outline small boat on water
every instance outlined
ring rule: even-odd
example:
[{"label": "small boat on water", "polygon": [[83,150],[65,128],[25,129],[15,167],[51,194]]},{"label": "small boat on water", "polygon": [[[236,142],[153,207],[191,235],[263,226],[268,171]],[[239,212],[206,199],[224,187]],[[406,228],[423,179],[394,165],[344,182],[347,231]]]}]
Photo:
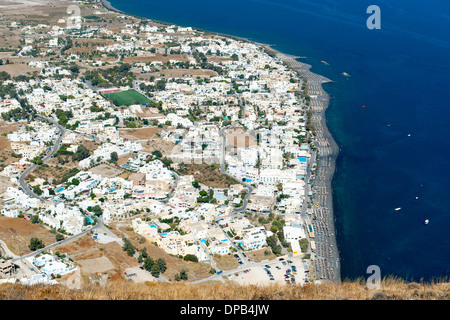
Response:
[{"label": "small boat on water", "polygon": [[424,222],[425,226],[426,225],[430,222],[429,221],[427,218]]},{"label": "small boat on water", "polygon": [[397,211],[401,210],[401,207],[397,207],[399,208],[395,208],[394,210]]}]

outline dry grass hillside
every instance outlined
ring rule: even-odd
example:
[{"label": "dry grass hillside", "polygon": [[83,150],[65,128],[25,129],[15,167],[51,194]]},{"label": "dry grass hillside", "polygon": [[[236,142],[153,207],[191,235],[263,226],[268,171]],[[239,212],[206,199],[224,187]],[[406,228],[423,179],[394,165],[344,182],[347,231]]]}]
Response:
[{"label": "dry grass hillside", "polygon": [[450,282],[439,282],[426,284],[408,283],[402,280],[390,278],[382,281],[381,288],[377,290],[368,290],[363,281],[345,281],[339,284],[328,284],[297,286],[283,286],[279,285],[263,286],[243,286],[227,284],[190,284],[186,283],[164,284],[158,284],[150,282],[139,284],[128,282],[121,282],[105,286],[89,284],[84,286],[79,290],[73,290],[61,285],[50,286],[38,285],[29,287],[16,284],[6,284],[0,285],[0,300],[449,300]]}]

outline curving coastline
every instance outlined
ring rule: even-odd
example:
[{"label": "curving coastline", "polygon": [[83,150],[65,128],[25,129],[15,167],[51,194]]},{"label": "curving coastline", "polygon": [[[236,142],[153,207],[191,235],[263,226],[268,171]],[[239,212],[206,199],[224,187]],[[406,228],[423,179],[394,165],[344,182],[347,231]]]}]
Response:
[{"label": "curving coastline", "polygon": [[[317,167],[313,180],[309,176],[307,182],[314,184],[314,197],[311,201],[313,216],[311,223],[315,231],[321,230],[320,234],[315,232],[316,251],[312,255],[314,278],[341,282],[339,253],[336,238],[335,218],[333,204],[332,180],[334,175],[339,148],[336,142],[328,129],[325,112],[329,105],[329,94],[323,89],[322,84],[333,81],[323,76],[310,71],[311,65],[298,61],[301,57],[284,53],[274,49],[272,45],[257,42],[246,38],[194,28],[200,31],[248,42],[264,47],[267,51],[271,52],[293,70],[306,80],[311,100],[310,109],[312,113],[312,120],[316,133],[314,141],[317,148],[314,156],[317,160]],[[113,7],[108,0],[100,0],[101,4],[108,10],[127,15],[145,19],[149,18],[126,13]],[[151,19],[156,22],[166,24],[168,23]]]},{"label": "curving coastline", "polygon": [[311,65],[296,61],[297,57],[280,52],[271,48],[269,48],[289,66],[307,80],[308,92],[311,97],[310,109],[312,112],[312,122],[316,132],[316,136],[314,140],[317,150],[315,156],[317,159],[317,169],[312,181],[310,176],[308,181],[314,185],[314,197],[312,201],[313,218],[312,223],[315,231],[321,230],[320,234],[316,234],[315,240],[317,244],[317,248],[314,259],[314,270],[316,278],[337,281],[341,282],[339,253],[336,238],[335,218],[333,207],[333,203],[332,180],[334,176],[339,147],[328,129],[327,125],[325,112],[329,105],[330,98],[327,92],[323,89],[322,84],[333,81],[321,75],[316,74],[310,71]]}]

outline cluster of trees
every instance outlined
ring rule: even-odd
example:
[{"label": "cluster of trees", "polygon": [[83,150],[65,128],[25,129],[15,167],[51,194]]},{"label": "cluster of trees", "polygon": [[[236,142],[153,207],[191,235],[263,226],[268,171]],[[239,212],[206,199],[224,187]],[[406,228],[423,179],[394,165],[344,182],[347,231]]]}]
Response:
[{"label": "cluster of trees", "polygon": [[[73,114],[72,111],[68,110],[69,111],[65,111],[61,109],[56,109],[55,113],[58,119],[58,123],[64,126],[66,126],[68,121],[73,118]],[[64,97],[60,97],[63,99],[64,99]]]},{"label": "cluster of trees", "polygon": [[[69,146],[69,144],[63,144],[57,152],[56,155],[59,164],[65,165],[64,164],[69,162],[69,156],[72,156],[74,153],[72,151],[68,151],[67,149]],[[65,156],[64,158],[62,157]]]},{"label": "cluster of trees", "polygon": [[72,161],[80,161],[89,157],[90,155],[90,151],[83,145],[79,145],[76,152],[72,154]]},{"label": "cluster of trees", "polygon": [[211,63],[207,62],[207,58],[205,54],[196,50],[194,51],[193,52],[193,56],[200,68],[205,69],[207,69],[215,71],[220,75],[223,75],[224,73],[224,69]]},{"label": "cluster of trees", "polygon": [[65,45],[61,50],[61,54],[65,53],[65,52],[73,47],[73,43],[71,37],[68,37],[64,40],[66,40],[66,44]]},{"label": "cluster of trees", "polygon": [[284,234],[282,230],[279,230],[277,233],[278,238],[283,247],[288,248],[290,247],[290,242],[286,241],[284,237]]},{"label": "cluster of trees", "polygon": [[165,90],[167,81],[165,80],[167,79],[161,79],[157,81],[156,81],[155,85],[146,85],[142,83],[140,84],[139,88],[143,91],[147,93],[152,92]]},{"label": "cluster of trees", "polygon": [[268,245],[271,249],[274,254],[277,255],[281,254],[282,249],[280,245],[278,245],[277,237],[274,235],[273,235],[266,238],[266,241]]},{"label": "cluster of trees", "polygon": [[39,249],[44,248],[44,244],[43,244],[42,240],[41,240],[37,238],[31,238],[29,246],[28,246],[30,250],[35,251]]},{"label": "cluster of trees", "polygon": [[186,254],[183,259],[186,261],[198,262],[198,259],[196,255],[190,254]]},{"label": "cluster of trees", "polygon": [[35,185],[37,186],[33,186],[33,193],[34,193],[39,196],[44,192],[41,190],[39,185]]},{"label": "cluster of trees", "polygon": [[3,81],[11,79],[11,78],[10,74],[5,71],[0,71],[0,81]]},{"label": "cluster of trees", "polygon": [[26,100],[24,99],[18,99],[18,101],[21,105],[22,106],[11,110],[7,112],[1,113],[2,118],[6,121],[13,121],[30,120],[35,116],[36,112],[32,106],[28,104]]},{"label": "cluster of trees", "polygon": [[103,107],[99,107],[95,101],[94,101],[90,107],[91,108],[89,108],[91,112],[101,112],[105,110]]},{"label": "cluster of trees", "polygon": [[[146,271],[151,272],[152,276],[157,277],[163,273],[167,270],[166,261],[161,258],[155,260],[149,256],[145,247],[139,251],[138,262],[143,263],[143,267]],[[137,249],[128,239],[124,237],[123,239],[124,243],[123,250],[126,251],[129,256],[133,256]]]},{"label": "cluster of trees", "polygon": [[132,243],[125,237],[121,239],[124,241],[123,250],[127,252],[128,256],[133,256],[135,252],[136,249]]},{"label": "cluster of trees", "polygon": [[174,278],[175,278],[176,281],[184,280],[188,280],[188,269],[185,268],[181,270],[180,273],[175,274]]},{"label": "cluster of trees", "polygon": [[153,277],[159,277],[160,275],[161,274],[165,272],[167,268],[166,266],[166,262],[164,259],[160,258],[155,261],[154,259],[148,256],[146,256],[143,260],[143,268],[147,271],[151,273]]},{"label": "cluster of trees", "polygon": [[125,63],[120,64],[122,65],[112,67],[112,68],[93,70],[87,70],[84,74],[84,78],[91,81],[92,85],[100,87],[108,87],[115,86],[119,87],[128,85],[132,87],[132,82],[135,77],[131,71],[131,64]]},{"label": "cluster of trees", "polygon": [[95,207],[88,206],[87,209],[90,212],[94,213],[95,216],[101,216],[103,212],[102,208],[98,205],[93,206]]},{"label": "cluster of trees", "polygon": [[306,253],[309,247],[309,243],[308,239],[304,238],[301,238],[299,241],[300,248],[302,252],[302,253]]},{"label": "cluster of trees", "polygon": [[69,178],[77,174],[80,170],[77,168],[71,168],[63,174],[59,180],[55,179],[53,182],[54,185],[57,185],[62,184],[68,181]]},{"label": "cluster of trees", "polygon": [[208,203],[212,201],[213,203],[217,201],[214,197],[213,199],[214,192],[211,188],[208,192],[204,190],[203,190],[199,192],[200,197],[198,199],[197,197],[197,202],[202,203]]}]

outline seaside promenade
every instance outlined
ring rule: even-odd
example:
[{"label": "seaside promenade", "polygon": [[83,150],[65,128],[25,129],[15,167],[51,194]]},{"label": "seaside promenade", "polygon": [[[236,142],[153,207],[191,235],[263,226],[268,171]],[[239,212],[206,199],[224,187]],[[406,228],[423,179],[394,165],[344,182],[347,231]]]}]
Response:
[{"label": "seaside promenade", "polygon": [[321,84],[332,81],[325,77],[311,72],[310,65],[297,61],[295,56],[288,55],[265,46],[272,51],[290,67],[295,70],[307,80],[307,87],[310,98],[310,109],[312,113],[312,123],[315,129],[314,145],[318,148],[313,154],[312,159],[317,159],[317,165],[315,173],[307,178],[307,183],[312,186],[313,196],[309,201],[312,210],[311,221],[314,232],[314,240],[316,244],[316,250],[311,253],[312,270],[312,278],[331,281],[341,281],[340,274],[340,267],[339,254],[336,239],[332,198],[331,183],[335,169],[335,164],[339,149],[336,143],[328,130],[326,123],[325,112],[329,103],[329,96],[323,88]]}]

